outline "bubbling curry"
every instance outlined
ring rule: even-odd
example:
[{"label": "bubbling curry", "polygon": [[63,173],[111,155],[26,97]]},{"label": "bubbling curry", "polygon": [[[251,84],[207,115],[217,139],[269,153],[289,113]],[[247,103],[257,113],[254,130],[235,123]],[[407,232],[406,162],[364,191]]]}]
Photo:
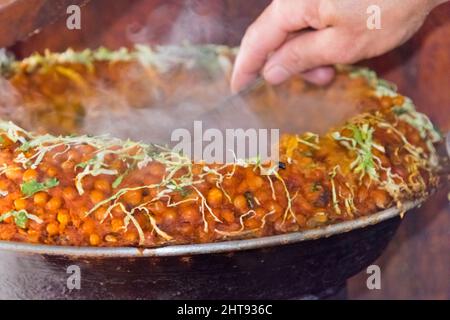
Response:
[{"label": "bubbling curry", "polygon": [[[130,113],[163,100],[170,106],[175,95],[180,100],[201,95],[205,101],[225,91],[236,50],[220,46],[151,47],[138,46],[132,50],[123,49],[112,51],[103,48],[93,51],[36,54],[23,60],[15,60],[4,55],[0,60],[2,88],[10,88],[15,93],[0,103],[0,240],[75,246],[130,246],[151,247],[174,244],[201,243],[268,236],[316,228],[368,215],[393,206],[401,208],[404,201],[425,198],[440,183],[436,172],[439,164],[434,145],[442,139],[427,116],[417,111],[410,99],[399,94],[392,85],[380,79],[370,70],[353,67],[337,67],[338,77],[330,87],[319,90],[297,78],[278,90],[267,86],[248,99],[260,113],[269,105],[280,108],[280,119],[272,119],[277,126],[289,127],[279,143],[280,160],[276,163],[262,163],[254,159],[232,163],[213,164],[197,163],[165,146],[147,141],[92,134],[87,128],[94,128],[103,118],[120,111],[125,102]],[[328,105],[339,105],[336,91],[348,96],[356,112],[350,115],[336,107],[329,109],[347,117],[332,125],[319,107],[311,109],[308,117],[299,112],[298,117],[282,120],[282,110],[292,96],[314,96],[317,92],[324,97]],[[112,106],[89,121],[93,109],[99,106],[93,99]],[[177,88],[182,83],[197,83],[187,91],[190,97]],[[291,132],[296,128],[307,128],[304,132]],[[115,108],[118,96],[123,104]]]}]

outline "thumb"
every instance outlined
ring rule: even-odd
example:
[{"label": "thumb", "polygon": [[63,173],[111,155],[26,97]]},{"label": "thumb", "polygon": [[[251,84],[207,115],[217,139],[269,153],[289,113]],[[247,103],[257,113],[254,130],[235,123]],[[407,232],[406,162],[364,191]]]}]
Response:
[{"label": "thumb", "polygon": [[[332,37],[333,33],[331,28],[317,31],[310,31],[302,34],[288,41],[275,52],[266,63],[264,68],[263,75],[266,81],[274,85],[280,84],[295,75],[306,72],[306,80],[308,80],[308,74],[311,75],[310,70],[316,68],[326,66],[335,63],[332,58],[330,43],[336,43]],[[329,68],[326,73],[330,74]]]},{"label": "thumb", "polygon": [[335,75],[335,68],[332,66],[326,66],[324,67],[320,67],[306,71],[301,74],[301,77],[308,82],[319,86],[323,86],[328,84],[334,79]]}]

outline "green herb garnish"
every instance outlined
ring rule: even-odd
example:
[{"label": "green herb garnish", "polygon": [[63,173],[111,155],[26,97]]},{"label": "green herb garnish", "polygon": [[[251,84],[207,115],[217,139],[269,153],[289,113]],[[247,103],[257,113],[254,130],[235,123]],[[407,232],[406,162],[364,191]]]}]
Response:
[{"label": "green herb garnish", "polygon": [[384,148],[381,146],[373,142],[373,134],[375,130],[367,124],[357,125],[352,124],[345,127],[352,131],[352,137],[347,137],[343,136],[338,132],[333,132],[332,137],[337,141],[338,141],[349,150],[355,151],[357,156],[355,160],[350,166],[353,171],[357,174],[361,174],[361,179],[366,173],[373,180],[377,181],[379,177],[377,172],[373,153],[372,152],[372,147],[384,153]]},{"label": "green herb garnish", "polygon": [[59,181],[55,178],[52,178],[42,183],[38,182],[34,179],[21,184],[21,190],[23,194],[27,197],[31,196],[36,193],[42,191],[55,187],[59,185]]},{"label": "green herb garnish", "polygon": [[113,188],[117,188],[122,182],[124,178],[128,173],[128,171],[125,172],[117,177],[112,184],[112,186]]}]

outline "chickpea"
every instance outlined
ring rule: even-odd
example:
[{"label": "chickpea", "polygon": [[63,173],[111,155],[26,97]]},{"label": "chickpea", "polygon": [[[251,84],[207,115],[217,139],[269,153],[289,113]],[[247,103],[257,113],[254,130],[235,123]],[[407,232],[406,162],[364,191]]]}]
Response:
[{"label": "chickpea", "polygon": [[67,156],[68,156],[68,160],[70,160],[76,163],[79,163],[81,161],[81,157],[78,151],[72,149],[68,151]]},{"label": "chickpea", "polygon": [[14,200],[14,206],[16,210],[22,210],[26,209],[27,205],[27,201],[25,199],[21,198]]},{"label": "chickpea", "polygon": [[365,201],[368,195],[368,192],[367,188],[362,187],[361,189],[360,187],[357,193],[357,197],[359,202],[361,202],[361,203]]},{"label": "chickpea", "polygon": [[131,230],[130,230],[126,232],[124,236],[124,239],[129,242],[133,242],[132,243],[136,241],[138,237],[137,233]]},{"label": "chickpea", "polygon": [[91,158],[91,154],[95,151],[95,147],[86,144],[78,147],[79,151],[79,152],[82,156],[83,160],[88,160]]},{"label": "chickpea", "polygon": [[117,238],[112,235],[106,235],[105,237],[105,241],[112,243],[113,243],[117,242]]},{"label": "chickpea", "polygon": [[243,180],[237,187],[236,191],[241,194],[246,193],[244,192],[249,191],[249,187],[246,180]]},{"label": "chickpea", "polygon": [[305,227],[307,222],[307,220],[305,216],[301,214],[297,214],[296,216],[296,220],[297,224],[301,227]]},{"label": "chickpea", "polygon": [[236,182],[236,178],[234,177],[228,177],[224,179],[222,185],[224,186],[222,187],[229,188],[234,188]]},{"label": "chickpea", "polygon": [[83,233],[87,234],[91,234],[94,233],[95,229],[95,222],[91,219],[86,219],[83,223],[81,228]]},{"label": "chickpea", "polygon": [[203,171],[203,166],[199,164],[193,164],[192,169],[192,174],[195,175],[200,175]]},{"label": "chickpea", "polygon": [[50,177],[54,177],[58,174],[58,170],[54,167],[49,167],[47,170],[47,175]]},{"label": "chickpea", "polygon": [[33,197],[34,206],[35,205],[40,207],[44,207],[46,205],[48,198],[48,197],[47,193],[43,192],[37,192]]},{"label": "chickpea", "polygon": [[255,191],[255,196],[253,197],[262,203],[266,203],[265,202],[270,200],[272,197],[271,192],[269,192],[262,190],[259,190]]},{"label": "chickpea", "polygon": [[214,174],[211,173],[209,174],[205,177],[206,182],[210,184],[215,184],[218,180],[218,176]]},{"label": "chickpea", "polygon": [[[143,183],[146,185],[151,185],[156,184],[161,182],[161,178],[159,177],[154,176],[150,175],[146,175],[143,180]],[[151,189],[154,190],[156,189]]]},{"label": "chickpea", "polygon": [[82,181],[83,188],[85,191],[90,190],[92,189],[94,185],[95,179],[93,176],[89,175],[87,176],[85,176]]},{"label": "chickpea", "polygon": [[319,212],[315,214],[314,215],[312,218],[308,219],[306,223],[307,227],[312,228],[322,225],[327,222],[328,218],[326,214],[322,212]]},{"label": "chickpea", "polygon": [[223,198],[223,194],[221,190],[217,188],[214,188],[210,189],[207,195],[207,203],[213,207],[218,207],[222,204]]},{"label": "chickpea", "polygon": [[56,222],[52,222],[47,225],[46,230],[49,235],[49,236],[53,236],[58,234],[59,232],[59,227],[57,223]]},{"label": "chickpea", "polygon": [[22,178],[24,182],[25,181],[36,180],[38,175],[37,171],[33,169],[27,169],[23,174]]},{"label": "chickpea", "polygon": [[66,200],[70,201],[75,199],[77,195],[77,192],[75,188],[71,187],[65,187],[63,190],[63,196]]},{"label": "chickpea", "polygon": [[190,207],[185,207],[180,209],[180,213],[183,220],[183,221],[188,222],[192,224],[196,224],[200,219],[200,214],[197,208],[192,206],[188,206]]},{"label": "chickpea", "polygon": [[114,170],[121,171],[121,170],[123,166],[123,161],[116,159],[118,160],[113,161],[110,166],[110,168]]},{"label": "chickpea", "polygon": [[107,208],[103,207],[99,207],[94,213],[94,217],[95,215],[96,220],[100,221],[104,220],[107,215]]},{"label": "chickpea", "polygon": [[171,224],[175,222],[177,218],[177,212],[176,210],[172,208],[169,208],[165,210],[162,215],[166,224]]},{"label": "chickpea", "polygon": [[327,222],[328,218],[326,214],[327,213],[321,212],[319,212],[315,214],[313,218],[314,218],[315,221],[319,223],[323,223]]},{"label": "chickpea", "polygon": [[161,178],[165,173],[165,167],[162,163],[158,162],[152,162],[151,164],[150,162],[148,169],[151,175]]},{"label": "chickpea", "polygon": [[120,208],[122,207],[117,205],[113,207],[111,211],[113,217],[120,218],[124,216],[124,212],[122,208]]},{"label": "chickpea", "polygon": [[256,191],[262,187],[264,182],[262,177],[258,176],[254,176],[246,179],[248,187],[249,187],[250,191]]},{"label": "chickpea", "polygon": [[262,219],[262,217],[266,215],[267,212],[266,209],[262,208],[263,207],[259,207],[255,209],[255,217],[260,218],[258,219]]},{"label": "chickpea", "polygon": [[105,198],[103,192],[96,190],[92,190],[90,193],[90,199],[93,204],[96,204],[104,200]]},{"label": "chickpea", "polygon": [[57,219],[60,224],[64,226],[68,224],[70,220],[70,216],[67,209],[59,209],[57,215]]},{"label": "chickpea", "polygon": [[235,216],[233,211],[229,209],[222,209],[221,212],[221,216],[225,221],[225,222],[229,223],[233,223],[235,219]]},{"label": "chickpea", "polygon": [[294,203],[302,213],[311,213],[314,209],[314,208],[311,203],[306,200],[303,196],[299,195],[298,196],[294,201]]},{"label": "chickpea", "polygon": [[89,236],[89,241],[92,246],[98,246],[100,244],[101,240],[100,236],[97,234],[94,233]]},{"label": "chickpea", "polygon": [[10,192],[9,195],[10,200],[14,200],[20,198],[24,197],[22,196],[24,195],[20,192],[22,191],[17,190],[17,191]]},{"label": "chickpea", "polygon": [[142,191],[140,190],[132,190],[134,191],[129,191],[125,193],[123,197],[125,201],[126,202],[130,205],[135,206],[139,204],[142,200]]},{"label": "chickpea", "polygon": [[0,179],[0,190],[4,190],[2,191],[8,190],[10,183],[10,181],[6,179]]},{"label": "chickpea", "polygon": [[270,201],[265,207],[266,208],[268,212],[274,212],[273,215],[274,217],[278,217],[282,215],[283,213],[283,209],[278,203],[274,201]]},{"label": "chickpea", "polygon": [[66,160],[68,161],[64,161],[61,165],[62,170],[67,173],[74,171],[75,163],[71,160]]},{"label": "chickpea", "polygon": [[32,243],[37,243],[39,242],[40,232],[37,232],[39,231],[29,229],[27,233],[28,235],[28,239],[26,240]]},{"label": "chickpea", "polygon": [[94,187],[95,189],[100,191],[106,193],[106,194],[111,192],[111,186],[110,182],[106,179],[97,179],[94,183]]},{"label": "chickpea", "polygon": [[372,191],[371,192],[371,196],[375,203],[378,208],[383,209],[385,208],[388,201],[388,196],[386,192],[382,190],[374,190]]},{"label": "chickpea", "polygon": [[53,212],[58,210],[62,205],[62,199],[59,197],[53,197],[47,202],[46,207],[46,209]]},{"label": "chickpea", "polygon": [[233,203],[237,210],[242,213],[247,211],[248,209],[247,199],[246,199],[244,195],[239,195],[234,199]]},{"label": "chickpea", "polygon": [[260,227],[261,223],[258,219],[250,218],[246,220],[245,220],[244,224],[246,228],[251,229],[255,229]]},{"label": "chickpea", "polygon": [[6,170],[5,175],[9,180],[14,180],[12,181],[20,180],[22,177],[22,171],[20,167],[19,167],[13,166],[15,167],[10,167]]},{"label": "chickpea", "polygon": [[123,220],[118,218],[113,218],[111,221],[111,230],[114,232],[119,232],[123,227]]}]

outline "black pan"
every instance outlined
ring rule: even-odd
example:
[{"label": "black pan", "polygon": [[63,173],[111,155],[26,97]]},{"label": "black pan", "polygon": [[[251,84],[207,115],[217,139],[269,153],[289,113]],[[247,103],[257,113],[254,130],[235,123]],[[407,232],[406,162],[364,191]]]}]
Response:
[{"label": "black pan", "polygon": [[372,215],[318,229],[255,239],[230,241],[207,244],[177,245],[150,249],[69,247],[38,245],[13,242],[0,242],[0,298],[5,299],[195,299],[279,299],[324,298],[331,296],[344,287],[346,280],[371,264],[382,252],[394,234],[401,221],[400,213],[418,206],[422,201],[406,202],[402,210],[391,208]]}]

